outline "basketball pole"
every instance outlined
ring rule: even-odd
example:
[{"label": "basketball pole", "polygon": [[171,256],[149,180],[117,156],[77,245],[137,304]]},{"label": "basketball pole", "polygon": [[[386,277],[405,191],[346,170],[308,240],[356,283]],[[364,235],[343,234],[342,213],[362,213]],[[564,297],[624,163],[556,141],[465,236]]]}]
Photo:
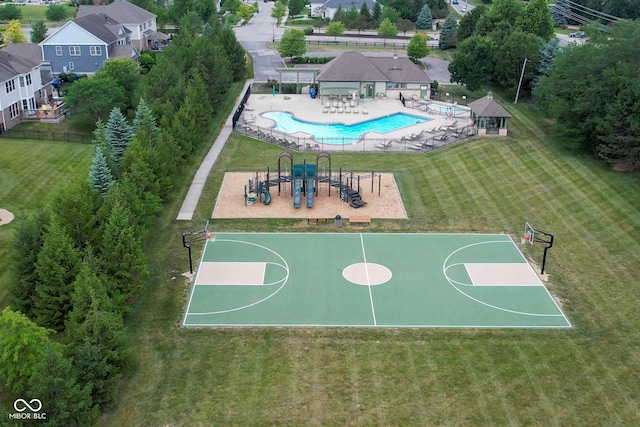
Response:
[{"label": "basketball pole", "polygon": [[[191,231],[183,233],[182,236],[183,247],[188,248],[188,253],[190,274],[193,274],[193,267],[192,258],[191,243],[202,240],[206,240],[206,235],[208,228],[209,221],[208,220],[204,228]],[[195,236],[196,237],[189,238],[189,236]]]},{"label": "basketball pole", "polygon": [[[543,254],[543,258],[541,268],[541,274],[544,274],[548,250],[553,247],[554,239],[554,235],[549,233],[543,232],[535,229],[534,238],[535,242],[545,243]],[[538,234],[541,234],[549,238],[545,239],[538,237]]]}]

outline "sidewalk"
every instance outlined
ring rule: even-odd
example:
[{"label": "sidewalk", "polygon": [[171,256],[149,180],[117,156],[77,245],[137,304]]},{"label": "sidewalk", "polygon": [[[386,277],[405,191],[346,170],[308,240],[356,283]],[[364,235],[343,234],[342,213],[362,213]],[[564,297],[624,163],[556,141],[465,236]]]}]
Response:
[{"label": "sidewalk", "polygon": [[192,220],[193,216],[205,184],[208,178],[209,174],[232,132],[232,121],[233,115],[237,109],[244,94],[247,89],[253,82],[253,80],[247,80],[243,89],[231,113],[213,144],[196,173],[176,219],[188,221]]}]

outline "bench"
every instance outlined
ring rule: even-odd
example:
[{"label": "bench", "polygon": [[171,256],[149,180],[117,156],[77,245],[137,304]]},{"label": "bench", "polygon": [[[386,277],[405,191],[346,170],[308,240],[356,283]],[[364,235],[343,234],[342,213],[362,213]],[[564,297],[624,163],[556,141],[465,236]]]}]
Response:
[{"label": "bench", "polygon": [[371,217],[368,215],[353,215],[349,217],[349,224],[370,224],[371,222]]},{"label": "bench", "polygon": [[309,224],[317,224],[315,225],[322,224],[326,224],[328,223],[330,219],[325,217],[321,218],[307,218],[308,225]]}]

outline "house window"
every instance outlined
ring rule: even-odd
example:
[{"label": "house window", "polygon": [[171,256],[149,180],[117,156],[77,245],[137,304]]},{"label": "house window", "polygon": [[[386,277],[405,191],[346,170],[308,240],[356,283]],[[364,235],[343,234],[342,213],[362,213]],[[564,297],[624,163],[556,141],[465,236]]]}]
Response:
[{"label": "house window", "polygon": [[73,71],[74,69],[74,64],[73,62],[69,62],[68,65],[68,69],[69,71]]},{"label": "house window", "polygon": [[102,51],[101,46],[90,46],[90,55],[93,56],[100,56],[102,55]]},{"label": "house window", "polygon": [[28,73],[26,76],[21,76],[19,77],[19,81],[20,87],[25,87],[25,85],[30,85],[31,83],[31,77]]},{"label": "house window", "polygon": [[6,80],[5,85],[6,93],[9,93],[15,90],[16,89],[15,80],[16,79],[12,79],[7,81]]},{"label": "house window", "polygon": [[31,75],[29,74],[28,73],[25,77],[26,85],[31,85],[32,83]]},{"label": "house window", "polygon": [[79,56],[81,55],[80,50],[80,46],[69,46],[69,55],[72,56]]},{"label": "house window", "polygon": [[19,116],[19,111],[20,113],[19,106],[19,102],[16,102],[10,106],[10,118],[13,119]]},{"label": "house window", "polygon": [[24,87],[25,85],[25,81],[23,76],[19,76],[19,81],[20,87]]},{"label": "house window", "polygon": [[63,52],[62,54],[62,46],[55,46],[55,55],[58,56],[62,56]]},{"label": "house window", "polygon": [[27,100],[22,100],[22,108],[23,110],[27,110],[28,109],[28,105]]},{"label": "house window", "polygon": [[30,109],[35,110],[36,108],[35,97],[34,99],[33,97],[29,99],[29,103]]}]

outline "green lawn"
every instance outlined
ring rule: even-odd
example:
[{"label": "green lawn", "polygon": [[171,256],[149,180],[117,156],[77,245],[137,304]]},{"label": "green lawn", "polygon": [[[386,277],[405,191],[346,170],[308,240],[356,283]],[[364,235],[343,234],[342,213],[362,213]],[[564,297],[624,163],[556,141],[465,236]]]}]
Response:
[{"label": "green lawn", "polygon": [[[181,245],[180,232],[201,227],[212,210],[224,171],[245,171],[275,167],[280,149],[235,135],[229,141],[213,171],[193,222],[174,221],[188,184],[178,187],[150,242],[152,281],[130,320],[131,337],[141,365],[124,386],[117,407],[105,417],[104,425],[291,425],[585,425],[634,425],[640,412],[639,356],[640,292],[635,285],[640,273],[640,184],[637,174],[617,174],[599,162],[554,148],[548,139],[546,123],[527,105],[503,103],[513,115],[510,139],[476,139],[427,155],[332,153],[333,164],[350,170],[394,172],[411,220],[375,220],[370,232],[446,231],[451,232],[507,232],[517,239],[525,221],[556,235],[556,245],[548,254],[549,289],[559,299],[575,328],[567,331],[497,330],[400,330],[279,328],[180,329],[188,288],[181,274],[189,269],[185,250]],[[310,231],[303,221],[277,220],[214,220],[213,229],[229,231]],[[525,248],[525,253],[538,263],[542,257],[540,246]]]},{"label": "green lawn", "polygon": [[[50,28],[60,24],[53,21],[49,21],[46,17],[46,11],[48,6],[36,4],[27,4],[19,7],[23,17],[20,20],[22,26],[30,26],[37,21],[42,20]],[[67,12],[67,20],[74,19],[77,9],[74,7],[67,6],[67,3],[63,3]],[[49,29],[49,35],[53,32]],[[66,22],[65,19],[62,23]],[[2,4],[0,7],[4,7]]]},{"label": "green lawn", "polygon": [[0,308],[7,304],[6,294],[10,276],[9,268],[11,264],[13,233],[17,223],[44,205],[52,193],[70,183],[87,177],[92,155],[92,145],[82,144],[0,138],[0,207],[11,211],[16,218],[11,224],[0,227]]}]

